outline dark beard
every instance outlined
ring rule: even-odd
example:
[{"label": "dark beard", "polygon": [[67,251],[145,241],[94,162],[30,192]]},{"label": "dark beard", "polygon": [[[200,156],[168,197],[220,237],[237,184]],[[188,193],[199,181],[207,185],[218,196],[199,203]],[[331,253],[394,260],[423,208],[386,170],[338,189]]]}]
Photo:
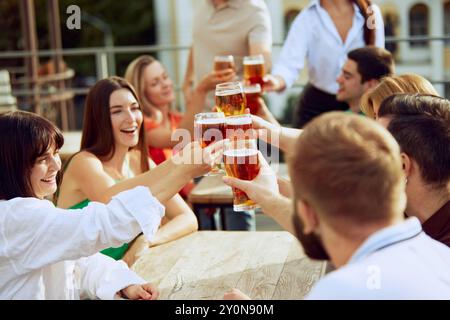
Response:
[{"label": "dark beard", "polygon": [[[311,259],[320,260],[330,260],[329,256],[324,247],[321,240],[318,236],[313,233],[306,235],[303,231],[303,224],[298,214],[294,208],[293,223],[294,228],[295,232],[295,235],[302,245],[306,255]],[[293,202],[296,203],[296,201]]]}]

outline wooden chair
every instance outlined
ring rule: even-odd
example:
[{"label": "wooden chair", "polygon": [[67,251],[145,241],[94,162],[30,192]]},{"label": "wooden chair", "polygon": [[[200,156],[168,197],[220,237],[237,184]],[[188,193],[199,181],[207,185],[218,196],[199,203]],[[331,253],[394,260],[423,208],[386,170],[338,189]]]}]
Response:
[{"label": "wooden chair", "polygon": [[40,67],[36,81],[27,77],[20,77],[15,80],[13,84],[15,88],[31,88],[33,93],[28,101],[32,106],[32,110],[36,113],[42,115],[57,124],[59,124],[63,131],[67,131],[75,129],[75,115],[73,101],[75,95],[72,89],[72,83],[75,73],[73,69],[68,68],[64,65],[61,72],[55,74],[54,61],[50,61]]}]

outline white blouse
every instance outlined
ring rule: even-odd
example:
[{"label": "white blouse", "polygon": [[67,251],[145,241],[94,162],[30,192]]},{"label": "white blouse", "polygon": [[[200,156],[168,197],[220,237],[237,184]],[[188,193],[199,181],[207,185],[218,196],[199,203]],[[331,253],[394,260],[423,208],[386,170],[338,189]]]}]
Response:
[{"label": "white blouse", "polygon": [[132,284],[141,284],[146,282],[130,270],[124,262],[115,260],[97,252],[109,247],[116,247],[135,238],[142,230],[147,239],[151,240],[158,228],[165,209],[151,194],[148,188],[138,187],[115,196],[107,205],[92,201],[86,208],[69,210],[57,208],[49,201],[32,198],[16,198],[6,201],[0,201],[0,299],[76,299],[91,298],[110,299],[117,298],[116,292]]},{"label": "white blouse", "polygon": [[[307,62],[308,74],[310,83],[315,87],[331,94],[336,94],[338,89],[336,79],[340,73],[341,69],[347,58],[347,53],[354,49],[365,46],[363,26],[365,21],[358,7],[354,3],[354,14],[352,26],[348,33],[346,40],[343,42],[329,14],[320,4],[320,0],[313,0],[295,19],[292,24],[278,60],[273,69],[272,74],[280,76],[284,79],[287,88],[291,87],[298,77],[305,64],[305,58]],[[384,48],[385,39],[382,15],[378,6],[373,5],[374,21],[376,26],[375,39],[375,46]]]}]

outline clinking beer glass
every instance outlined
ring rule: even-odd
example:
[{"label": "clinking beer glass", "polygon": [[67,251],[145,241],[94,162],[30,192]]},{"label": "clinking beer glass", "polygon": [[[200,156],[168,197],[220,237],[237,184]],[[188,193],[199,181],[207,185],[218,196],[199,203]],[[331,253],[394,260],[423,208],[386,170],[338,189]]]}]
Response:
[{"label": "clinking beer glass", "polygon": [[235,64],[234,59],[232,55],[226,55],[222,56],[215,56],[214,59],[214,70],[217,71],[228,69],[235,69]]},{"label": "clinking beer glass", "polygon": [[215,99],[216,107],[219,112],[224,112],[225,116],[229,116],[243,114],[246,106],[246,99],[243,90],[243,88],[240,82],[227,82],[216,85],[215,95]]},{"label": "clinking beer glass", "polygon": [[[260,166],[258,154],[257,143],[255,139],[240,139],[236,140],[230,140],[225,146],[225,150],[223,155],[226,174],[229,176],[244,180],[252,180],[259,174]],[[247,194],[241,190],[233,187],[233,207],[234,211],[245,211],[255,209],[259,207],[255,202],[248,198]]]},{"label": "clinking beer glass", "polygon": [[255,83],[257,84],[249,84],[244,86],[244,91],[246,99],[247,106],[250,110],[251,115],[252,114],[258,114],[260,106],[260,104],[258,100],[261,95],[261,87],[259,83]]},{"label": "clinking beer glass", "polygon": [[[214,142],[219,141],[225,138],[225,115],[221,112],[209,112],[207,113],[200,113],[195,115],[194,124],[194,139],[199,142],[202,148],[204,148]],[[221,172],[219,163],[212,168],[212,169],[207,175],[215,175]]]},{"label": "clinking beer glass", "polygon": [[258,83],[263,89],[264,85],[264,81],[263,78],[265,74],[264,59],[263,55],[257,55],[253,56],[245,56],[243,60],[244,78],[246,84],[254,84]]},{"label": "clinking beer glass", "polygon": [[256,139],[256,133],[253,132],[252,118],[250,114],[241,114],[243,115],[230,116],[225,118],[225,137],[230,140],[247,139]]}]

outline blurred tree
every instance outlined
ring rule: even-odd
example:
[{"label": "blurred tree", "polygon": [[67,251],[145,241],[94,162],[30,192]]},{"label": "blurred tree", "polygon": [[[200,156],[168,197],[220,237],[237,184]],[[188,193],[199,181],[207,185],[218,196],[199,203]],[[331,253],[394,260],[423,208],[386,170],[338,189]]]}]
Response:
[{"label": "blurred tree", "polygon": [[[104,33],[83,20],[81,24],[81,30],[69,30],[66,26],[66,21],[69,16],[66,12],[67,6],[76,5],[80,7],[81,13],[85,12],[100,19],[111,27],[115,46],[134,45],[147,45],[154,44],[156,37],[154,25],[153,6],[153,1],[145,0],[133,0],[132,3],[113,0],[92,1],[88,0],[59,0],[62,40],[64,48],[97,47],[104,46]],[[20,20],[19,0],[0,0],[0,29],[5,31],[0,38],[0,51],[11,50],[23,50]],[[38,39],[39,49],[49,49],[48,22],[46,0],[35,0],[36,20]],[[95,57],[80,56],[78,57],[66,57],[65,59],[78,75],[95,75]],[[116,55],[117,74],[123,73],[123,69],[129,61],[130,55]],[[0,60],[0,65],[19,65],[23,63],[21,59],[8,60]]]}]

